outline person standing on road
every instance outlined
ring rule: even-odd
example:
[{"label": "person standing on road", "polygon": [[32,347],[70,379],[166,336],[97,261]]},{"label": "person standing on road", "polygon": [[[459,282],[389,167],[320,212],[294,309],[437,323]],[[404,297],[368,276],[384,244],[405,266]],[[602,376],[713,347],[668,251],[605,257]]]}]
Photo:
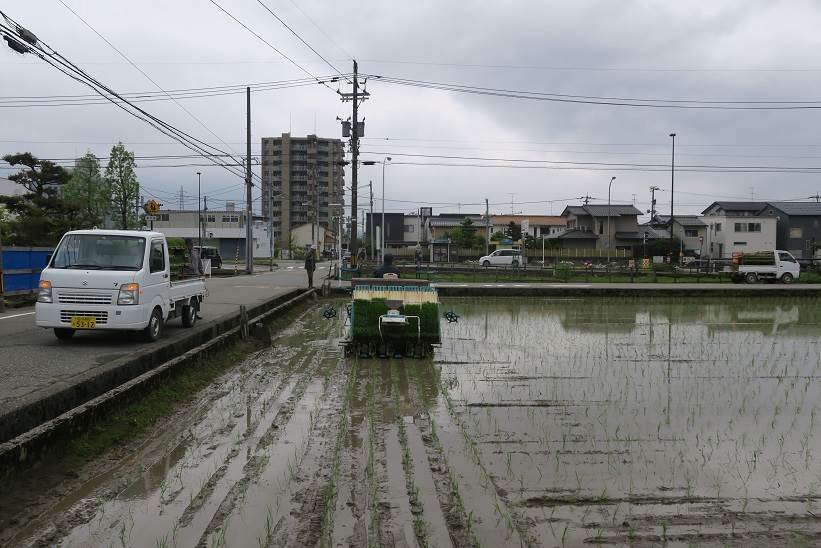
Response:
[{"label": "person standing on road", "polygon": [[308,278],[308,287],[313,289],[313,275],[316,268],[316,263],[315,256],[313,248],[309,248],[306,257],[304,265]]},{"label": "person standing on road", "polygon": [[375,270],[374,275],[375,278],[383,278],[386,273],[396,274],[399,278],[401,275],[399,268],[393,265],[393,255],[390,253],[386,253],[384,256],[384,262],[379,268]]}]

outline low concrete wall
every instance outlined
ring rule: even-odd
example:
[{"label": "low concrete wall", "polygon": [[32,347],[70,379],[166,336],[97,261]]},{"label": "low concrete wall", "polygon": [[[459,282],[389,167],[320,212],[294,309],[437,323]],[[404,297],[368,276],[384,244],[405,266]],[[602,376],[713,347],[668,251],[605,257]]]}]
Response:
[{"label": "low concrete wall", "polygon": [[[0,432],[4,443],[0,444],[0,475],[36,459],[74,433],[81,431],[113,407],[122,403],[125,397],[134,397],[174,370],[193,361],[204,352],[218,347],[239,336],[241,315],[237,312],[223,316],[214,322],[204,326],[194,328],[189,336],[136,355],[113,361],[104,370],[64,390],[16,409],[0,418]],[[275,313],[284,311],[311,295],[314,291],[299,289],[247,309],[249,324],[265,319]]]},{"label": "low concrete wall", "polygon": [[709,287],[705,285],[693,287],[683,287],[684,284],[636,284],[634,288],[626,284],[617,288],[603,284],[591,284],[585,287],[574,287],[574,283],[564,286],[545,286],[521,284],[495,284],[486,286],[475,285],[467,286],[436,286],[440,297],[478,297],[482,296],[501,297],[551,297],[556,296],[595,297],[618,296],[641,297],[772,297],[821,297],[821,286],[804,287],[786,286],[763,287],[759,286],[739,286],[728,284],[718,287]]}]

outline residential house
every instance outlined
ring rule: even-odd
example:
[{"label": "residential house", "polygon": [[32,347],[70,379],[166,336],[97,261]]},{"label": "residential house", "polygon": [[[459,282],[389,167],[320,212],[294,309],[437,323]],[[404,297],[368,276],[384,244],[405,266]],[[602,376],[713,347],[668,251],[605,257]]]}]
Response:
[{"label": "residential house", "polygon": [[[681,242],[685,253],[689,252],[698,256],[704,255],[708,225],[696,215],[675,215],[673,219],[673,236]],[[654,228],[658,229],[663,227],[666,231],[669,238],[670,215],[657,215],[650,223]]]},{"label": "residential house", "polygon": [[463,223],[465,218],[469,218],[478,229],[485,226],[484,215],[461,213],[442,213],[435,216],[425,218],[424,233],[426,237],[425,241],[432,242],[439,240],[445,239],[447,234],[451,233],[455,228],[459,227]]},{"label": "residential house", "polygon": [[529,225],[528,233],[535,238],[547,237],[553,234],[557,234],[565,230],[566,226],[566,219],[560,216],[526,215],[521,214],[519,215],[491,215],[491,234],[498,232],[505,232],[509,226],[510,221],[521,227],[522,221],[527,220]]},{"label": "residential house", "polygon": [[732,258],[733,254],[765,250],[776,249],[776,238],[777,220],[776,215],[770,215],[765,210],[766,202],[733,202],[717,201],[704,210],[700,218],[705,224],[704,256],[712,258]]},{"label": "residential house", "polygon": [[619,250],[632,250],[633,246],[641,244],[644,239],[644,229],[639,226],[638,217],[644,213],[632,205],[619,204],[603,205],[589,205],[567,206],[562,214],[566,221],[566,227],[562,232],[551,234],[548,238],[559,242],[561,246],[566,248],[607,249],[609,243],[610,249]]},{"label": "residential house", "polygon": [[812,258],[815,254],[816,247],[821,241],[821,203],[815,202],[768,202],[758,215],[775,216],[777,222],[776,235],[776,248],[791,252],[796,258]]}]

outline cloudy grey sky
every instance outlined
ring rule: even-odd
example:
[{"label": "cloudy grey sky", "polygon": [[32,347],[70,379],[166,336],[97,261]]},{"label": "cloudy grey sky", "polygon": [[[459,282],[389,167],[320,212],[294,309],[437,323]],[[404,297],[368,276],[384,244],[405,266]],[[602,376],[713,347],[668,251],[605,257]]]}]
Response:
[{"label": "cloudy grey sky", "polygon": [[[816,59],[821,40],[821,6],[812,1],[564,2],[514,1],[321,2],[314,0],[263,0],[277,15],[342,72],[351,71],[351,57],[357,57],[362,73],[428,81],[559,94],[676,100],[743,101],[820,101],[821,66]],[[441,202],[436,211],[480,211],[470,204],[490,199],[492,212],[516,212],[556,214],[585,193],[606,203],[608,182],[614,174],[613,201],[649,208],[649,186],[660,186],[659,209],[669,213],[670,132],[676,132],[676,164],[683,166],[770,166],[796,168],[821,166],[820,110],[742,110],[643,108],[525,100],[401,86],[369,79],[366,86],[372,97],[360,110],[367,123],[362,159],[378,159],[389,153],[396,163],[387,167],[387,210],[409,212],[425,202]],[[142,1],[63,0],[166,90],[235,85],[303,78],[304,74],[206,0]],[[188,154],[188,150],[109,104],[0,109],[0,154],[28,151],[45,158],[72,158],[90,150],[103,157],[118,139],[140,156]],[[158,90],[57,0],[0,1],[0,8],[75,63],[121,93]],[[261,137],[281,134],[340,136],[337,116],[348,117],[351,105],[339,102],[335,84],[255,92],[252,96],[253,152],[259,152]],[[821,192],[819,173],[715,173],[683,170],[676,172],[676,213],[697,213],[715,199],[797,199]],[[171,101],[140,103],[150,112],[205,141],[245,153],[245,96],[235,94],[179,100],[204,126]],[[182,185],[190,208],[196,205],[196,170],[203,171],[203,188],[212,208],[227,199],[243,200],[242,181],[218,167],[150,167],[198,161],[178,160],[140,160],[139,178],[144,188],[175,208]],[[21,56],[0,47],[0,97],[87,94],[91,91],[35,58]],[[219,4],[312,74],[325,77],[334,71],[254,0],[217,0]],[[446,159],[411,155],[455,156],[578,163],[556,164]],[[372,181],[381,197],[381,166],[361,168],[360,182]],[[662,164],[660,172],[581,163]],[[458,167],[423,163],[503,165],[508,167]]]}]

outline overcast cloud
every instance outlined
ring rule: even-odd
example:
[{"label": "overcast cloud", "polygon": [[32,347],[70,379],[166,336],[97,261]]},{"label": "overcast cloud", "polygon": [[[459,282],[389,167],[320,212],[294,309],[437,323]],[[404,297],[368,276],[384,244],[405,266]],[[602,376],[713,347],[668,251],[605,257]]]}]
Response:
[{"label": "overcast cloud", "polygon": [[[820,101],[821,66],[817,62],[821,8],[816,2],[731,1],[673,2],[345,2],[294,1],[332,41],[288,0],[265,0],[271,9],[343,72],[351,71],[350,55],[357,57],[362,73],[500,88],[571,94],[668,99]],[[387,166],[387,194],[389,211],[410,211],[425,202],[475,203],[489,198],[494,212],[511,212],[510,202],[558,200],[552,204],[513,204],[514,211],[560,214],[566,200],[587,194],[606,202],[608,181],[614,174],[613,201],[649,208],[649,186],[660,186],[659,208],[669,213],[670,173],[608,170],[508,169],[408,165],[400,162],[438,161],[398,154],[424,154],[565,161],[670,164],[670,132],[677,132],[677,165],[704,165],[816,167],[820,165],[819,110],[770,111],[653,109],[517,100],[396,86],[371,79],[366,86],[372,97],[361,108],[368,130],[361,146],[364,160],[391,154],[397,165]],[[282,80],[306,76],[205,0],[118,2],[95,0],[64,0],[164,88],[176,89]],[[111,144],[121,139],[138,155],[187,154],[187,150],[111,105],[0,109],[0,154],[28,151],[45,158],[74,158],[89,150],[106,157]],[[0,2],[0,8],[74,62],[119,91],[155,91],[155,87],[56,0],[30,2]],[[253,150],[257,154],[261,137],[281,134],[341,136],[337,118],[350,116],[350,104],[340,103],[334,85],[253,93]],[[697,213],[715,199],[797,199],[821,192],[819,174],[681,172],[676,173],[676,213]],[[189,196],[196,196],[196,170],[203,171],[203,194],[215,194],[210,200],[242,199],[241,181],[218,167],[155,168],[146,166],[138,171],[141,184],[173,208],[181,185]],[[0,49],[0,97],[90,93],[88,89],[34,58],[19,56],[6,47]],[[316,76],[333,71],[253,0],[219,0],[220,4]],[[196,117],[237,152],[245,153],[245,95],[181,100]],[[203,140],[225,146],[173,102],[142,103],[144,108]],[[360,181],[381,185],[381,166],[362,167]],[[481,207],[442,206],[438,211],[480,211]],[[145,160],[140,164],[180,163]]]}]

